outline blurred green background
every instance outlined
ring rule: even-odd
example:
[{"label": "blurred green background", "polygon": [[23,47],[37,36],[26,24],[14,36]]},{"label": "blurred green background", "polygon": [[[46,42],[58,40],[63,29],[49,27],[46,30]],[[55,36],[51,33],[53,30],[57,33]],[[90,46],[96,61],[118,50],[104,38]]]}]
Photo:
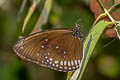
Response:
[{"label": "blurred green background", "polygon": [[[42,10],[43,5],[44,1],[38,6],[27,25],[26,29],[25,30],[25,34],[22,34],[21,31],[24,20],[25,17],[30,6],[32,2],[32,0],[28,0],[28,1],[22,14],[19,21],[17,19],[18,13],[20,9],[21,3],[22,5],[22,0],[0,0],[0,80],[65,80],[66,78],[66,73],[54,71],[49,68],[42,67],[32,63],[24,60],[20,60],[13,51],[12,46],[13,48],[14,43],[18,40],[18,36],[23,35],[28,35],[32,30]],[[117,39],[107,47],[103,46],[107,44],[113,39],[108,38],[103,35],[102,35],[96,46],[96,47],[91,57],[83,76],[82,80],[120,80],[120,50],[119,52],[120,45],[120,41]],[[94,19],[93,15],[90,10],[89,5],[89,0],[53,0],[52,8],[50,13],[49,16],[47,24],[43,26],[42,27],[43,30],[47,29],[56,28],[72,28],[75,24],[78,19],[81,19],[80,24],[84,27],[81,27],[81,30],[85,36],[88,32],[95,19]]]}]

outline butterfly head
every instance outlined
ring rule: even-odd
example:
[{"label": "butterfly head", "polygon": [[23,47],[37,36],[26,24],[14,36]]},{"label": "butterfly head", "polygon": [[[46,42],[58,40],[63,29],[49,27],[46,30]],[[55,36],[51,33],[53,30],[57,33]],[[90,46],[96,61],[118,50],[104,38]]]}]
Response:
[{"label": "butterfly head", "polygon": [[78,38],[78,39],[82,40],[83,36],[81,32],[80,31],[80,25],[79,24],[75,24],[75,26],[72,30],[73,32],[73,36],[74,38]]}]

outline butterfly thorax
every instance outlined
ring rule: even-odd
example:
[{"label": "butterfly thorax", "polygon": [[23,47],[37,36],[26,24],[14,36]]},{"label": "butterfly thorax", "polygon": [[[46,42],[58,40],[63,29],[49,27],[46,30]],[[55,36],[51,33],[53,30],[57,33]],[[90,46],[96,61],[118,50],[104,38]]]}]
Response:
[{"label": "butterfly thorax", "polygon": [[83,36],[81,32],[80,31],[80,27],[77,23],[74,28],[71,30],[73,31],[72,34],[74,38],[82,39]]}]

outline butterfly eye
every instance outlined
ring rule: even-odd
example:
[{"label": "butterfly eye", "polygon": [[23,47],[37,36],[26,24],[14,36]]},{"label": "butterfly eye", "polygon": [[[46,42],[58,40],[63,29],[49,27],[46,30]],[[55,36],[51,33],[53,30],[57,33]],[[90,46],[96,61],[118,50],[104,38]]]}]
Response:
[{"label": "butterfly eye", "polygon": [[20,58],[24,59],[28,61],[30,61],[37,64],[41,66],[49,67],[55,70],[64,72],[73,71],[74,71],[79,68],[80,64],[81,64],[81,60],[83,56],[83,45],[81,41],[82,35],[79,30],[80,28],[79,26],[75,26],[72,30],[70,29],[57,29],[44,31],[35,33],[23,38],[16,42],[16,44],[14,46],[14,50]]}]

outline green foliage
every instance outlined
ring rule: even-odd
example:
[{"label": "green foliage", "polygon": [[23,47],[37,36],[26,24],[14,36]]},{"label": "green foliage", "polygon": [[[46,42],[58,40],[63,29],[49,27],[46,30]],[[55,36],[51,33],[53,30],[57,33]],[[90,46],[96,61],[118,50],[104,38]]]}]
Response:
[{"label": "green foliage", "polygon": [[[84,39],[85,38],[89,31],[95,19],[94,18],[89,8],[89,0],[38,0],[23,0],[23,1],[23,3],[22,2],[22,0],[11,0],[5,1],[7,0],[1,0],[0,3],[0,80],[59,80],[65,80],[66,78],[66,73],[57,72],[48,68],[41,67],[37,65],[24,61],[22,61],[17,58],[15,53],[14,53],[12,48],[14,43],[15,43],[19,36],[24,35],[24,36],[30,34],[35,28],[37,21],[42,18],[38,16],[42,16],[43,20],[45,20],[45,23],[41,25],[38,21],[38,25],[42,30],[56,28],[72,28],[79,19],[81,19],[82,20],[78,23],[81,25],[81,31],[84,35]],[[109,22],[100,21],[91,31],[87,37],[86,41],[84,43],[84,52],[88,50],[89,53],[87,53],[86,59],[83,65],[85,65],[84,66],[81,72],[80,79],[82,76],[84,71],[84,78],[83,76],[82,80],[109,80],[113,79],[115,80],[119,78],[117,77],[120,73],[120,68],[119,70],[120,64],[119,60],[120,61],[119,57],[120,57],[119,51],[120,45],[119,40],[117,40],[110,45],[110,46],[103,48],[103,43],[106,44],[111,40],[103,36],[98,40],[102,41],[98,43],[101,44],[95,47],[97,41],[103,31],[105,27]],[[111,68],[109,69],[106,67],[103,68],[104,65],[100,65],[101,63],[106,61],[106,64],[110,64],[114,67],[107,66]],[[22,29],[24,25],[25,27],[26,25],[24,33],[22,33]],[[88,72],[87,72],[83,70],[85,70],[86,64],[89,69],[87,68]],[[46,1],[50,1],[48,4],[50,5],[45,5]],[[89,59],[94,49],[94,54],[92,54],[92,56],[90,60]],[[92,68],[90,63],[87,65],[88,61],[89,60],[92,64]],[[110,57],[110,59],[105,59],[111,55],[112,59]],[[99,71],[103,69],[107,71],[101,72]],[[20,10],[20,6],[23,4],[24,5]],[[109,60],[111,63],[111,60],[112,60],[114,64],[109,63]],[[92,69],[95,69],[91,72],[88,71]],[[89,46],[89,49],[85,48]],[[106,57],[101,57],[106,55],[107,53]],[[28,1],[26,2],[24,2],[24,1]],[[93,75],[89,75],[92,74],[93,73]],[[18,11],[21,10],[20,12]],[[46,12],[47,9],[47,14]],[[25,17],[28,16],[27,18]]]},{"label": "green foliage", "polygon": [[[104,30],[106,26],[110,24],[109,22],[101,21],[97,23],[91,30],[86,39],[84,43],[84,48],[83,46],[84,51],[83,49],[84,54],[83,52],[84,56],[82,57],[84,57],[81,62],[81,68],[75,71],[72,76],[71,80],[76,80],[77,78],[80,80],[81,80],[82,76],[86,66],[93,51],[98,40],[100,36]],[[78,77],[79,75],[79,78]]]}]

